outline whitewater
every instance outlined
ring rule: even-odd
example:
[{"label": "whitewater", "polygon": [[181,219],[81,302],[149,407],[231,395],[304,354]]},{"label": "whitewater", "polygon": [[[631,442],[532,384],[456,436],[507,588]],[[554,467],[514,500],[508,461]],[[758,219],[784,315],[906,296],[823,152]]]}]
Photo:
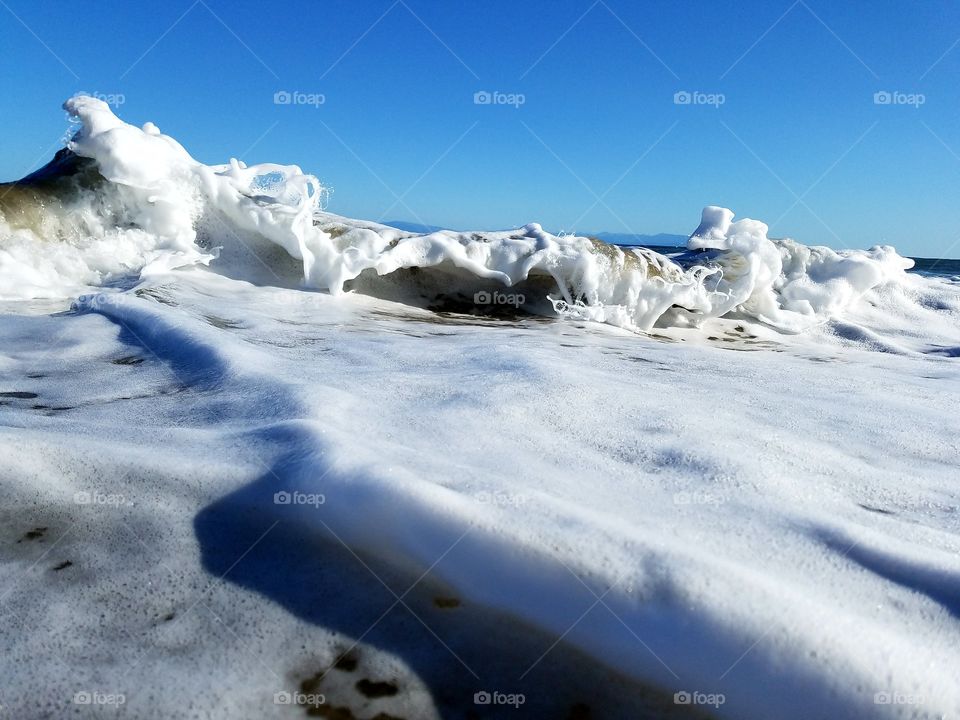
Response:
[{"label": "whitewater", "polygon": [[[131,127],[97,99],[79,95],[63,106],[75,125],[63,150],[42,170],[0,188],[0,503],[4,658],[0,703],[20,717],[101,717],[108,698],[129,717],[288,717],[305,710],[324,717],[491,717],[960,718],[959,418],[960,277],[927,264],[922,272],[890,246],[840,251],[769,237],[766,224],[708,205],[685,247],[666,254],[546,231],[537,223],[501,232],[411,232],[332,214],[324,184],[294,165],[202,164],[154,124]],[[483,692],[524,697],[522,705],[475,704]]]}]

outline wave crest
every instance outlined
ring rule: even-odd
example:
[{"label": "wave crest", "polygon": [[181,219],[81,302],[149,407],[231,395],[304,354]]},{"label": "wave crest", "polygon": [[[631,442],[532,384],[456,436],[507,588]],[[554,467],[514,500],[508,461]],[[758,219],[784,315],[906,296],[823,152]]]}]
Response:
[{"label": "wave crest", "polygon": [[[379,293],[387,287],[398,297],[412,281],[410,271],[430,269],[433,292],[470,299],[471,293],[494,287],[521,287],[532,294],[526,310],[599,321],[642,332],[661,326],[697,326],[707,318],[734,317],[756,320],[783,332],[799,332],[845,312],[874,287],[904,281],[913,263],[888,246],[840,252],[769,237],[766,224],[750,219],[735,221],[730,209],[705,207],[700,225],[690,238],[687,252],[670,258],[647,249],[624,249],[585,237],[552,235],[535,223],[507,232],[464,233],[441,231],[419,235],[376,224],[340,218],[320,209],[325,190],[317,178],[292,165],[228,163],[211,167],[198,162],[177,142],[149,122],[140,129],[122,122],[102,100],[78,95],[63,105],[79,127],[66,147],[45,170],[2,188],[9,196],[0,206],[0,294],[4,298],[70,296],[83,289],[200,264],[239,277],[284,281],[337,294],[349,289]],[[422,277],[416,281],[418,291],[427,284]]]}]

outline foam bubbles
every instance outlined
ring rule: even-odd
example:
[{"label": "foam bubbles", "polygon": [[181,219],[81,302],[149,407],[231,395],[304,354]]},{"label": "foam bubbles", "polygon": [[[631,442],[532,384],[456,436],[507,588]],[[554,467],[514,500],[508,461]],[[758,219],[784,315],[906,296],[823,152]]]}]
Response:
[{"label": "foam bubbles", "polygon": [[[744,317],[787,333],[801,332],[847,312],[868,291],[886,283],[903,283],[911,263],[886,245],[866,251],[841,251],[769,238],[766,224],[752,219],[735,220],[731,209],[706,206],[682,264],[646,249],[624,250],[586,237],[552,235],[535,222],[515,231],[484,233],[435,232],[416,236],[372,223],[340,219],[336,234],[329,231],[331,216],[320,211],[324,190],[318,179],[294,165],[263,164],[248,166],[237,160],[211,167],[198,162],[176,141],[148,122],[140,129],[122,122],[103,101],[82,95],[68,100],[64,107],[81,126],[67,145],[71,152],[94,163],[100,183],[83,191],[73,188],[56,195],[58,210],[44,207],[39,216],[59,215],[58,223],[71,227],[52,242],[44,223],[18,228],[0,224],[0,293],[5,297],[49,297],[74,295],[83,288],[204,263],[234,277],[262,281],[263,267],[279,282],[297,283],[337,295],[360,276],[386,276],[403,269],[450,269],[468,297],[471,285],[491,281],[507,287],[530,281],[539,282],[541,309],[556,314],[607,323],[639,332],[667,326],[699,326],[707,319],[728,316]],[[277,248],[300,265],[299,277],[286,278],[288,264],[275,256]]]}]

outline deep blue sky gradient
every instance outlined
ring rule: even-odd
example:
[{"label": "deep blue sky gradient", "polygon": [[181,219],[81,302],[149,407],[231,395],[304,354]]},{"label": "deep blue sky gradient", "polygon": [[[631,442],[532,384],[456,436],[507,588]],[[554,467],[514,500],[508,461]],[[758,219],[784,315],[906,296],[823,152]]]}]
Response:
[{"label": "deep blue sky gradient", "polygon": [[[67,126],[59,104],[78,90],[125,96],[117,112],[130,123],[155,122],[200,160],[296,163],[331,187],[330,211],[370,219],[401,219],[459,228],[503,228],[537,220],[553,231],[690,232],[704,204],[721,204],[771,224],[771,234],[837,247],[864,247],[887,241],[909,254],[960,257],[960,43],[960,3],[946,0],[763,1],[491,0],[482,3],[429,0],[322,0],[280,3],[177,0],[161,3],[0,0],[2,63],[0,178],[17,178],[50,158]],[[522,107],[473,104],[479,90],[524,94]],[[324,95],[324,105],[276,105],[273,96],[281,90]],[[724,94],[723,106],[674,104],[677,91]],[[878,91],[924,94],[923,106],[874,104]]]}]

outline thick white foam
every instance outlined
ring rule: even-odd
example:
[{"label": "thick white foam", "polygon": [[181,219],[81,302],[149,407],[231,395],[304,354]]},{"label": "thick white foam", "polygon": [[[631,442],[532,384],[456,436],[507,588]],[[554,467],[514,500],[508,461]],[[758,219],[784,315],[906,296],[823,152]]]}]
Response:
[{"label": "thick white foam", "polygon": [[[710,249],[709,257],[688,259],[684,266],[649,251],[624,251],[584,237],[551,235],[535,223],[518,230],[498,233],[437,232],[416,236],[374,224],[340,219],[336,234],[328,231],[330,217],[319,211],[323,189],[317,178],[293,166],[264,164],[248,167],[237,161],[210,167],[193,160],[180,144],[149,122],[141,129],[122,123],[103,101],[88,97],[74,97],[64,107],[81,125],[68,146],[77,155],[94,160],[106,182],[95,199],[88,193],[65,200],[93,217],[105,197],[111,216],[83,226],[56,244],[28,229],[1,231],[0,290],[5,298],[76,294],[78,286],[105,283],[125,272],[147,276],[156,271],[204,263],[240,278],[262,272],[246,250],[276,246],[301,263],[303,285],[340,294],[346,283],[364,274],[388,275],[402,268],[453,267],[469,278],[495,281],[509,287],[537,276],[555,281],[554,291],[542,291],[556,313],[645,331],[657,326],[697,326],[707,319],[734,314],[761,322],[784,332],[799,332],[846,312],[871,288],[902,281],[911,263],[889,247],[840,252],[767,237],[767,225],[747,218],[734,223],[732,211],[708,206],[688,246],[692,250]],[[286,271],[276,266],[270,271],[279,276]]]},{"label": "thick white foam", "polygon": [[[136,510],[119,514],[135,530],[156,512],[174,538],[153,551],[196,574],[193,518],[216,510],[215,539],[254,517],[258,530],[226,555],[226,582],[256,591],[256,602],[234,591],[216,609],[243,602],[229,627],[244,638],[227,668],[220,655],[232,636],[189,646],[191,675],[180,671],[185,695],[207,708],[210,682],[254,683],[249,701],[271,718],[269,668],[284,676],[291,652],[315,632],[275,609],[314,585],[293,583],[294,575],[245,572],[232,564],[277,519],[288,542],[270,552],[323,555],[318,535],[419,574],[428,568],[468,604],[495,608],[549,633],[510,680],[523,692],[542,691],[539,665],[517,680],[558,637],[624,673],[668,690],[725,694],[719,717],[762,719],[935,717],[960,711],[955,673],[958,597],[955,392],[958,374],[950,357],[841,348],[817,333],[781,339],[777,352],[730,352],[701,344],[704,332],[685,330],[667,343],[588,323],[465,323],[378,299],[263,288],[205,272],[177,272],[142,285],[143,294],[94,295],[77,304],[82,314],[11,322],[2,365],[10,389],[33,391],[38,398],[0,407],[0,419],[19,428],[0,439],[49,502],[69,502],[72,493],[89,488],[130,497]],[[73,613],[48,620],[31,647],[49,654],[69,628],[98,616],[102,599],[140,570],[125,556],[132,537],[123,531],[114,548],[74,562],[125,568],[70,589]],[[151,701],[144,692],[154,686],[103,670],[99,687],[129,693],[131,712]],[[324,505],[275,505],[276,492],[324,494]],[[137,614],[110,607],[111,629],[137,627]],[[112,365],[96,354],[104,346],[112,357],[137,354],[142,365]],[[76,383],[76,369],[95,360],[95,383]],[[53,595],[53,575],[33,581],[44,603]],[[151,469],[148,474],[99,471],[105,465]],[[710,330],[733,335],[736,322],[714,321]],[[883,693],[909,700],[909,704],[876,704]],[[47,416],[30,404],[74,408]],[[26,432],[32,453],[14,453]],[[383,609],[379,608],[355,628],[362,633]],[[178,615],[196,601],[189,594],[176,605]],[[23,697],[28,675],[20,674],[14,689]],[[756,350],[742,335],[730,347]],[[94,529],[115,516],[90,516]],[[24,381],[27,370],[40,370],[41,379]],[[211,536],[200,536],[201,552],[208,552]]]},{"label": "thick white foam", "polygon": [[[337,655],[335,630],[357,639],[379,616],[336,574],[333,593],[359,605],[357,626],[333,627],[304,558],[325,557],[340,540],[386,564],[430,571],[467,605],[492,607],[549,634],[515,675],[543,690],[537,657],[558,637],[595,660],[664,690],[724,693],[717,716],[735,718],[900,718],[951,716],[959,713],[958,655],[957,414],[960,296],[957,284],[903,273],[907,263],[888,248],[841,253],[768,238],[766,225],[707,207],[683,264],[650,253],[628,254],[579,237],[559,238],[532,224],[516,231],[473,235],[445,232],[419,236],[319,212],[320,184],[293,166],[200,165],[152,126],[130,129],[97,102],[82,97],[67,104],[83,125],[70,147],[97,162],[107,184],[66,204],[89,212],[79,235],[67,212],[48,236],[17,230],[17,266],[0,254],[0,275],[14,294],[55,294],[145,273],[136,290],[84,296],[71,314],[4,321],[0,354],[0,448],[11,461],[0,472],[11,528],[5,559],[11,573],[7,703],[33,711],[41,678],[43,712],[73,710],[72,693],[90,688],[127,693],[132,714],[284,715],[271,694],[315,673]],[[443,316],[367,296],[335,296],[353,278],[372,288],[408,267],[431,268],[449,282],[516,284],[530,277],[553,278],[556,312],[633,329],[655,327],[670,343],[590,323],[495,322]],[[277,520],[284,540],[256,573],[246,569],[252,547]],[[48,525],[60,534],[79,533],[53,548],[15,543],[30,528]],[[132,503],[121,508],[77,507],[76,491],[121,495]],[[325,494],[323,506],[276,505],[274,493]],[[433,717],[432,698],[419,695],[406,717]],[[257,526],[250,540],[219,547],[246,522]],[[333,294],[269,288],[298,280]],[[243,254],[247,245],[274,261],[267,267]],[[246,281],[259,269],[267,287]],[[223,565],[200,566],[219,552]]]}]

